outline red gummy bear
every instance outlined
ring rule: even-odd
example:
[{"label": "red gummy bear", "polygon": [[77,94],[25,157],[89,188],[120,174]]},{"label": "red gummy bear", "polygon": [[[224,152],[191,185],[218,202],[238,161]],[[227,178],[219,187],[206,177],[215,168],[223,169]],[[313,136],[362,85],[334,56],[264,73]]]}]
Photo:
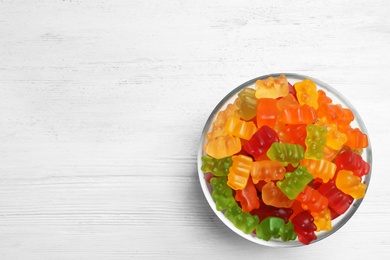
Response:
[{"label": "red gummy bear", "polygon": [[334,210],[337,214],[341,215],[342,214],[349,208],[353,201],[354,200],[352,196],[346,194],[341,191],[336,187],[334,179],[330,179],[327,183],[322,183],[318,190],[320,193],[328,199],[328,207]]},{"label": "red gummy bear", "polygon": [[251,215],[256,215],[259,217],[259,221],[261,221],[267,218],[268,217],[275,217],[282,218],[285,222],[286,223],[288,222],[291,215],[292,215],[293,211],[291,208],[279,208],[268,205],[264,203],[262,203],[261,207],[250,212]]},{"label": "red gummy bear", "polygon": [[370,164],[364,161],[361,156],[350,150],[346,150],[340,154],[336,157],[335,162],[337,166],[338,171],[343,169],[352,171],[356,176],[361,177],[367,174],[370,170]]},{"label": "red gummy bear", "polygon": [[262,155],[266,154],[267,151],[274,142],[279,142],[279,138],[277,133],[271,128],[265,125],[258,129],[258,130],[243,147],[245,151],[251,155],[252,155],[255,160],[260,160],[262,157]]},{"label": "red gummy bear", "polygon": [[309,211],[302,211],[292,219],[292,223],[294,226],[294,231],[297,233],[298,239],[300,242],[306,245],[310,244],[310,242],[316,239],[317,239],[315,232],[317,229],[316,225],[314,223],[314,219],[312,215],[311,215]]}]

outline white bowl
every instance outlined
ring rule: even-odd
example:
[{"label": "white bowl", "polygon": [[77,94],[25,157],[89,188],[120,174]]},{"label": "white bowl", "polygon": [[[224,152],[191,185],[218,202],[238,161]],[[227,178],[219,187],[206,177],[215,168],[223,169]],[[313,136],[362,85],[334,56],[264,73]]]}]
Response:
[{"label": "white bowl", "polygon": [[[355,119],[350,125],[355,128],[357,127],[368,136],[367,130],[359,114],[349,101],[336,90],[327,84],[311,77],[303,75],[289,73],[276,73],[274,74],[264,75],[246,82],[236,88],[229,93],[222,99],[211,113],[206,123],[202,133],[198,154],[198,173],[201,187],[208,202],[214,212],[224,224],[237,234],[248,240],[261,245],[272,247],[294,247],[303,245],[298,239],[285,242],[279,239],[272,239],[268,242],[258,238],[255,234],[246,234],[234,226],[232,222],[225,217],[224,213],[216,209],[216,205],[212,198],[212,188],[205,178],[205,174],[201,169],[202,164],[201,157],[206,154],[203,148],[206,140],[205,135],[211,130],[212,124],[218,112],[225,109],[227,105],[233,103],[242,89],[247,87],[254,88],[255,82],[258,80],[263,80],[269,77],[277,78],[282,74],[286,76],[289,83],[293,84],[308,78],[312,80],[317,85],[317,89],[321,89],[325,91],[327,95],[333,100],[333,104],[340,104],[345,108],[349,108],[354,114]],[[316,232],[317,239],[312,241],[311,244],[318,242],[325,238],[330,236],[342,227],[354,214],[364,199],[354,200],[354,201],[346,212],[332,221],[332,230]],[[370,141],[367,148],[363,149],[362,158],[371,165],[369,173],[361,178],[362,180],[368,187],[371,175],[372,163],[372,149],[371,151]]]}]

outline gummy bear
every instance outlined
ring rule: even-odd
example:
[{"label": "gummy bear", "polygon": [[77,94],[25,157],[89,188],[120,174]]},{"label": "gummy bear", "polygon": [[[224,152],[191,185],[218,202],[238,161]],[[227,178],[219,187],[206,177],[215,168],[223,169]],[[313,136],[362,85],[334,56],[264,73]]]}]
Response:
[{"label": "gummy bear", "polygon": [[291,172],[286,172],[285,177],[282,181],[277,181],[277,185],[280,189],[290,200],[294,200],[298,195],[313,178],[314,177],[310,174],[305,166],[298,166],[298,167],[295,171]]},{"label": "gummy bear", "polygon": [[325,146],[324,151],[323,157],[322,159],[329,161],[333,161],[334,158],[338,155],[339,151],[340,150],[335,150],[327,146]]},{"label": "gummy bear", "polygon": [[337,173],[336,182],[336,187],[346,194],[350,195],[351,196],[356,199],[360,199],[360,198],[364,197],[366,188],[367,188],[367,185],[361,182],[361,178],[354,175],[352,171],[345,170],[341,170]]},{"label": "gummy bear", "polygon": [[259,222],[258,218],[259,217],[250,215],[251,214],[247,212],[243,212],[241,208],[235,203],[236,204],[226,210],[224,214],[234,225],[235,227],[239,229],[246,234],[253,232],[256,228]]},{"label": "gummy bear", "polygon": [[312,214],[315,213],[319,213],[323,210],[328,207],[328,199],[316,190],[308,186],[306,186],[302,192],[297,195],[296,200],[300,202],[303,209],[305,210],[309,210]]},{"label": "gummy bear", "polygon": [[353,197],[344,193],[336,187],[336,185],[334,179],[332,179],[326,183],[323,183],[318,189],[319,192],[328,199],[328,206],[332,211],[332,209],[337,213],[341,215],[342,214],[349,208],[353,201]]},{"label": "gummy bear", "polygon": [[303,211],[297,215],[292,219],[292,223],[294,226],[294,231],[297,233],[298,239],[301,243],[308,245],[312,241],[318,238],[317,237],[315,233],[317,229],[316,225],[314,223],[314,219],[312,215],[307,211]]},{"label": "gummy bear", "polygon": [[244,155],[238,155],[236,156],[232,156],[233,163],[231,167],[229,169],[228,179],[227,183],[232,189],[237,190],[242,190],[246,187],[248,179],[249,178],[251,169],[253,162],[252,158]]},{"label": "gummy bear", "polygon": [[346,126],[344,126],[340,127],[340,130],[346,134],[347,138],[345,145],[353,149],[355,149],[366,148],[368,145],[368,139],[367,135],[362,133],[360,129],[356,128],[353,128],[348,125]]},{"label": "gummy bear", "polygon": [[327,121],[331,124],[335,124],[339,126],[346,126],[350,124],[354,119],[354,117],[353,113],[350,109],[344,108],[339,104],[336,105],[327,103],[323,103],[322,105],[318,107],[317,112],[317,114],[319,118],[326,117]]},{"label": "gummy bear", "polygon": [[270,182],[263,186],[262,191],[262,199],[265,204],[276,207],[281,208],[289,208],[293,204],[293,200],[291,200],[276,186],[274,182],[270,181],[272,182]]},{"label": "gummy bear", "polygon": [[319,160],[323,158],[324,150],[326,142],[326,135],[327,131],[326,127],[317,125],[308,125],[306,128],[307,131],[307,135],[305,141],[307,148],[305,152],[305,158],[312,159],[317,159]]},{"label": "gummy bear", "polygon": [[216,208],[218,211],[225,210],[231,207],[236,204],[236,202],[233,196],[233,192],[231,188],[226,184],[227,179],[224,175],[224,177],[222,177],[216,178],[218,177],[211,178],[210,183],[213,188],[212,197],[213,199],[216,203]]},{"label": "gummy bear", "polygon": [[260,207],[260,203],[259,199],[257,195],[257,191],[253,183],[251,178],[249,178],[246,187],[242,190],[237,190],[236,193],[235,197],[236,201],[240,202],[241,207],[244,212],[249,212]]},{"label": "gummy bear", "polygon": [[251,88],[245,88],[238,93],[238,98],[239,96],[237,103],[236,103],[238,107],[239,108],[237,112],[240,117],[245,120],[249,120],[255,117],[257,113],[257,108],[258,100],[255,96],[255,90]]},{"label": "gummy bear", "polygon": [[327,128],[326,141],[326,146],[327,146],[335,150],[340,150],[347,141],[347,135],[338,130],[338,128],[336,124],[329,124],[326,118],[324,117],[319,119],[316,123],[316,125],[319,125],[324,126]]},{"label": "gummy bear", "polygon": [[241,150],[241,141],[239,137],[235,137],[227,135],[228,136],[220,136],[211,141],[208,142],[204,147],[204,149],[208,155],[217,159],[220,159],[226,157],[231,156],[237,153]]},{"label": "gummy bear", "polygon": [[220,159],[216,159],[206,155],[201,157],[202,163],[201,171],[206,172],[210,172],[214,174],[212,175],[219,176],[226,176],[228,173],[229,168],[232,164],[232,160],[231,157],[228,157]]},{"label": "gummy bear", "polygon": [[291,208],[280,208],[268,205],[267,206],[264,202],[258,209],[254,209],[251,213],[253,215],[258,215],[260,222],[268,217],[277,217],[283,219],[286,224],[289,220],[291,215],[292,215],[293,211]]},{"label": "gummy bear", "polygon": [[267,126],[263,126],[258,129],[258,130],[251,138],[243,147],[246,152],[253,156],[255,160],[260,160],[267,151],[271,145],[275,142],[279,142],[279,139],[277,133],[271,128]]},{"label": "gummy bear", "polygon": [[303,124],[291,125],[287,124],[289,125],[286,125],[286,132],[288,136],[289,143],[297,144],[301,145],[304,149],[306,149],[306,145],[305,142],[307,134],[306,127],[307,126]]},{"label": "gummy bear", "polygon": [[289,164],[293,165],[295,168],[304,157],[304,151],[303,147],[299,145],[282,143],[274,142],[268,150],[267,155],[271,161],[277,161],[281,162],[283,166],[287,166]]},{"label": "gummy bear", "polygon": [[336,164],[326,160],[320,160],[308,159],[304,158],[300,163],[300,165],[306,166],[308,170],[313,176],[315,178],[319,178],[325,183],[329,181],[329,180],[333,178],[336,172],[337,168]]},{"label": "gummy bear", "polygon": [[316,109],[318,108],[318,96],[316,84],[311,80],[309,79],[305,79],[304,81],[298,82],[294,84],[294,87],[296,91],[297,98],[300,104],[306,104]]},{"label": "gummy bear", "polygon": [[280,238],[285,242],[291,240],[295,240],[297,237],[297,235],[294,229],[294,227],[291,221],[289,221],[282,227],[279,234],[280,234]]},{"label": "gummy bear", "polygon": [[257,80],[255,83],[256,92],[255,93],[256,98],[260,99],[261,98],[272,98],[277,99],[275,98],[286,96],[289,92],[289,88],[287,80],[287,78],[282,74],[279,78],[269,77],[268,79],[264,80]]},{"label": "gummy bear", "polygon": [[258,100],[257,113],[257,126],[260,127],[266,125],[272,128],[274,128],[277,119],[278,111],[276,104],[276,100],[275,99],[267,98],[261,98]]},{"label": "gummy bear", "polygon": [[281,117],[280,115],[278,118],[277,116],[277,120],[275,125],[274,130],[277,134],[280,141],[280,142],[287,143],[289,142],[289,139],[288,134],[286,130],[286,124],[282,122]]},{"label": "gummy bear", "polygon": [[229,134],[247,140],[249,140],[252,136],[257,130],[257,129],[256,125],[252,122],[248,122],[241,120],[237,118],[232,117],[228,119],[228,120],[225,127],[225,131]]},{"label": "gummy bear", "polygon": [[285,223],[283,219],[276,217],[269,217],[260,222],[256,229],[256,233],[257,237],[266,241],[268,241],[272,238],[280,238],[284,241],[293,240],[295,240],[297,235],[296,234],[294,230],[294,227],[290,221],[286,223]]},{"label": "gummy bear", "polygon": [[345,150],[345,151],[341,153],[337,156],[335,160],[335,164],[337,165],[338,170],[349,170],[353,171],[354,175],[361,177],[367,174],[370,170],[370,164],[364,161],[361,156],[350,150]]},{"label": "gummy bear", "polygon": [[272,180],[282,180],[284,177],[286,170],[284,166],[279,162],[277,161],[263,160],[261,161],[257,161],[253,163],[251,171],[251,176],[253,180],[254,183],[258,183],[261,180],[268,182]]},{"label": "gummy bear", "polygon": [[281,113],[284,107],[293,106],[299,106],[299,104],[295,97],[291,94],[288,94],[288,95],[277,100],[276,105],[278,110],[279,111],[281,116]]},{"label": "gummy bear", "polygon": [[206,138],[209,142],[216,138],[222,136],[226,136],[227,134],[224,128],[228,119],[232,117],[238,118],[239,117],[237,112],[238,108],[235,104],[229,104],[226,108],[225,110],[219,112],[216,117],[212,125],[212,128],[210,132],[206,134]]},{"label": "gummy bear", "polygon": [[316,225],[317,229],[316,231],[318,232],[323,230],[328,231],[332,230],[331,213],[330,209],[328,208],[326,208],[319,213],[319,214],[314,215],[314,224]]},{"label": "gummy bear", "polygon": [[317,91],[318,95],[318,100],[317,98],[318,107],[322,107],[324,105],[332,103],[332,99],[326,95],[326,94],[323,90],[319,90]]},{"label": "gummy bear", "polygon": [[311,124],[315,122],[317,118],[317,115],[315,109],[306,104],[298,106],[292,106],[286,107],[282,109],[282,119],[283,123],[288,124]]}]

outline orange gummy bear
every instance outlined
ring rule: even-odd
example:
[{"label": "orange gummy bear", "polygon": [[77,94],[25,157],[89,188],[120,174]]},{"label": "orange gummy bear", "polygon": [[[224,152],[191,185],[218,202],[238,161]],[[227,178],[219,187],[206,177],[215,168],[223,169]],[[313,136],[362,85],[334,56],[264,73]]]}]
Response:
[{"label": "orange gummy bear", "polygon": [[251,157],[243,155],[235,155],[237,156],[232,156],[232,161],[233,161],[232,165],[229,169],[227,185],[231,187],[232,189],[237,190],[242,190],[246,187],[248,179],[250,175],[250,172],[252,167],[253,161]]},{"label": "orange gummy bear", "polygon": [[276,186],[274,182],[270,181],[272,182],[270,182],[263,186],[262,191],[262,199],[265,204],[276,207],[281,208],[290,208],[295,200],[291,200]]}]

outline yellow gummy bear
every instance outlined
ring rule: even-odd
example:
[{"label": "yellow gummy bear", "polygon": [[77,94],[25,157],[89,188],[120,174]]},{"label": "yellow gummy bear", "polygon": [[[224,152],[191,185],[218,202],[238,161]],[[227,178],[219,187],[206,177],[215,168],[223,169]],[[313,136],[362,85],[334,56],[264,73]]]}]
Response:
[{"label": "yellow gummy bear", "polygon": [[316,109],[318,108],[318,94],[316,86],[314,82],[309,79],[306,79],[302,81],[294,84],[294,87],[296,91],[296,95],[298,100],[301,105],[306,104]]},{"label": "yellow gummy bear", "polygon": [[255,84],[256,91],[255,94],[256,98],[260,99],[261,98],[271,98],[275,99],[281,97],[287,96],[289,92],[289,88],[287,78],[282,74],[279,78],[269,77],[268,79],[264,80],[257,80]]}]

